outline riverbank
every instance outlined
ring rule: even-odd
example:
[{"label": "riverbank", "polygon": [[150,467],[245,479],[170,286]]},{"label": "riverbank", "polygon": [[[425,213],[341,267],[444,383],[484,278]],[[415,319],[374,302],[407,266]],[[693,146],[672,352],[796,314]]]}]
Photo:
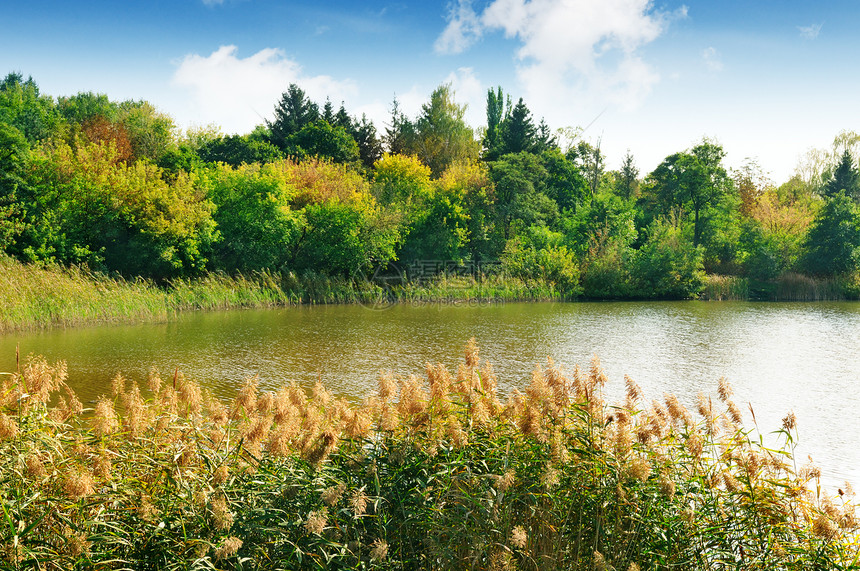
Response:
[{"label": "riverbank", "polygon": [[558,301],[564,297],[552,287],[538,282],[491,276],[479,282],[470,278],[452,277],[421,283],[410,283],[388,287],[363,280],[351,280],[310,273],[300,276],[261,272],[240,276],[212,273],[200,278],[172,281],[161,286],[144,279],[130,280],[118,277],[110,277],[75,267],[68,268],[23,264],[10,258],[0,257],[0,334],[18,330],[70,327],[84,325],[165,321],[183,311],[273,307],[315,304],[352,303],[377,308],[393,303],[436,302],[464,302]]},{"label": "riverbank", "polygon": [[[486,303],[532,301],[563,301],[569,299],[551,283],[493,275],[478,280],[465,275],[417,281],[354,280],[310,273],[301,276],[264,272],[235,276],[215,272],[195,279],[177,279],[161,285],[141,278],[132,280],[92,272],[81,268],[24,264],[7,257],[0,257],[0,334],[14,331],[115,323],[164,322],[185,311],[276,307],[323,304],[358,304],[373,308],[382,308],[395,303]],[[770,282],[755,282],[743,277],[706,275],[700,298],[706,300],[810,301],[834,301],[860,298],[860,278],[853,276],[819,279],[789,272]]]},{"label": "riverbank", "polygon": [[742,423],[728,382],[719,382],[720,402],[701,398],[695,416],[671,396],[651,404],[629,378],[625,400],[610,406],[601,397],[606,377],[598,361],[568,377],[550,361],[536,371],[529,386],[501,401],[492,367],[481,360],[473,340],[454,375],[441,365],[427,368],[425,380],[381,377],[377,394],[356,407],[332,396],[320,383],[308,394],[294,384],[275,392],[261,392],[251,378],[231,402],[220,402],[178,372],[168,379],[153,374],[142,389],[117,376],[110,391],[88,414],[64,383],[65,367],[34,358],[4,380],[0,403],[0,482],[6,525],[0,527],[2,568],[269,569],[619,569],[836,569],[856,562],[858,522],[850,489],[831,499],[821,494],[817,467],[796,465],[791,451],[798,434],[791,414],[778,430],[784,449],[766,449]]}]

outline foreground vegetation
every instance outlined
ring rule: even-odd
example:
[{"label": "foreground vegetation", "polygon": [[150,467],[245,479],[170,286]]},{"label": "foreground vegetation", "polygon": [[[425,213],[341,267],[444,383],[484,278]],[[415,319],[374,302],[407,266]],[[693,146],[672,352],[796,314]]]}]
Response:
[{"label": "foreground vegetation", "polygon": [[814,466],[797,467],[791,452],[796,436],[795,418],[789,413],[778,433],[784,449],[765,448],[755,431],[745,427],[726,380],[719,381],[719,403],[700,395],[697,419],[672,396],[648,404],[633,380],[626,378],[626,400],[610,406],[601,396],[607,379],[596,358],[587,372],[576,368],[570,378],[551,361],[535,370],[530,386],[501,403],[492,366],[481,362],[473,339],[455,375],[441,365],[426,367],[426,380],[380,377],[378,392],[359,407],[334,397],[318,383],[309,394],[295,384],[267,394],[257,391],[257,379],[249,379],[231,403],[221,403],[178,372],[166,381],[153,371],[144,390],[118,376],[93,410],[86,410],[64,383],[65,367],[34,358],[3,380],[0,400],[1,567],[5,569],[618,569],[846,569],[858,566],[858,521],[850,487],[831,498],[823,496]]}]

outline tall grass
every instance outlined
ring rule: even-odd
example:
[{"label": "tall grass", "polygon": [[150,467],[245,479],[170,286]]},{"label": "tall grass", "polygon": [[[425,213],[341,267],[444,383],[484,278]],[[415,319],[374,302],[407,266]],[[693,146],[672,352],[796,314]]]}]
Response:
[{"label": "tall grass", "polygon": [[829,301],[842,300],[846,298],[845,284],[845,278],[817,278],[790,272],[781,275],[775,280],[774,299],[782,301]]},{"label": "tall grass", "polygon": [[117,377],[92,411],[86,411],[64,382],[65,368],[35,358],[3,382],[0,404],[0,569],[604,569],[844,569],[856,567],[858,522],[850,488],[831,499],[821,494],[816,467],[794,465],[795,420],[788,414],[779,430],[784,449],[765,448],[753,431],[743,425],[728,382],[719,381],[719,403],[700,396],[697,419],[672,396],[648,403],[630,378],[624,402],[610,405],[601,396],[607,379],[596,359],[587,372],[576,368],[569,377],[551,361],[535,370],[530,386],[501,400],[492,366],[480,360],[473,340],[455,374],[440,365],[426,367],[426,379],[380,377],[378,393],[357,406],[335,398],[319,383],[309,394],[296,385],[261,394],[251,378],[230,403],[221,403],[177,372],[170,380],[152,374],[144,390]]},{"label": "tall grass", "polygon": [[181,311],[317,304],[352,303],[371,305],[399,303],[461,301],[485,301],[489,302],[558,300],[563,298],[553,287],[546,284],[492,275],[480,281],[470,277],[440,278],[419,283],[408,282],[387,286],[365,280],[354,280],[311,272],[298,276],[292,273],[256,272],[249,275],[232,276],[221,273],[211,273],[199,278],[174,280],[161,286],[144,279],[130,280],[96,273],[77,267],[44,266],[24,264],[0,255],[0,334],[14,330],[119,322],[165,321]]},{"label": "tall grass", "polygon": [[699,295],[702,299],[714,301],[743,301],[748,300],[750,295],[749,288],[749,279],[737,276],[730,276],[714,274],[705,275],[703,292]]}]

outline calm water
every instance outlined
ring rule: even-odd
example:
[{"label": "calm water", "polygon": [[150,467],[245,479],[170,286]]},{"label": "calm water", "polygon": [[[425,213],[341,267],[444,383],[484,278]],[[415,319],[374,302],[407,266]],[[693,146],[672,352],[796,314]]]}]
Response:
[{"label": "calm water", "polygon": [[169,377],[176,367],[225,398],[231,396],[246,377],[259,374],[263,388],[274,389],[292,380],[311,385],[318,378],[341,395],[359,398],[373,391],[379,371],[389,370],[399,375],[423,372],[425,362],[441,362],[455,369],[469,336],[477,337],[482,356],[493,362],[503,390],[525,385],[535,364],[551,356],[570,371],[576,363],[587,368],[593,354],[598,355],[612,382],[606,391],[612,396],[623,394],[623,374],[633,376],[649,398],[661,398],[664,392],[675,393],[691,407],[699,390],[715,394],[717,380],[725,375],[735,387],[735,399],[752,424],[746,403],[752,403],[759,426],[765,434],[780,427],[780,419],[791,409],[797,414],[800,430],[799,459],[811,454],[831,485],[847,479],[860,484],[860,355],[860,303],[776,304],[729,302],[510,304],[490,306],[398,306],[377,312],[357,305],[189,314],[167,324],[98,327],[0,337],[0,371],[13,371],[16,343],[23,354],[33,353],[68,363],[71,384],[86,402],[109,390],[110,379],[120,370],[127,378],[143,381],[153,365]]}]

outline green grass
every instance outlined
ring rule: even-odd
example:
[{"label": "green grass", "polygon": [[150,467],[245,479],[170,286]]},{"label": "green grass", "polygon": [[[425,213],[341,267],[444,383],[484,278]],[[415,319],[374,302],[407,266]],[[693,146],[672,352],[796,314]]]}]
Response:
[{"label": "green grass", "polygon": [[425,283],[409,283],[386,287],[366,281],[357,281],[312,273],[302,275],[262,272],[241,276],[212,273],[200,278],[175,280],[161,286],[144,279],[131,280],[94,273],[81,268],[23,264],[10,258],[0,257],[0,334],[16,330],[107,323],[165,321],[182,311],[269,307],[310,304],[355,303],[371,305],[395,303],[470,301],[494,302],[560,300],[562,296],[547,284],[492,276],[480,282],[470,278],[444,278]]},{"label": "green grass", "polygon": [[492,367],[480,360],[473,340],[454,375],[441,365],[427,366],[425,379],[381,377],[378,392],[358,407],[335,398],[319,383],[309,394],[295,385],[263,394],[251,378],[230,403],[221,403],[178,373],[171,379],[150,378],[144,390],[115,378],[111,393],[86,412],[64,383],[65,367],[34,358],[0,386],[0,569],[439,569],[606,570],[669,569],[702,570],[850,569],[858,566],[858,520],[850,489],[830,498],[821,492],[817,467],[795,465],[792,450],[797,434],[791,414],[777,432],[784,446],[778,450],[762,446],[756,427],[744,427],[727,382],[719,382],[719,402],[701,396],[695,417],[672,396],[647,404],[637,385],[628,378],[626,400],[610,405],[600,396],[607,379],[596,359],[587,372],[576,368],[569,378],[551,361],[536,370],[530,385],[501,401]]}]

